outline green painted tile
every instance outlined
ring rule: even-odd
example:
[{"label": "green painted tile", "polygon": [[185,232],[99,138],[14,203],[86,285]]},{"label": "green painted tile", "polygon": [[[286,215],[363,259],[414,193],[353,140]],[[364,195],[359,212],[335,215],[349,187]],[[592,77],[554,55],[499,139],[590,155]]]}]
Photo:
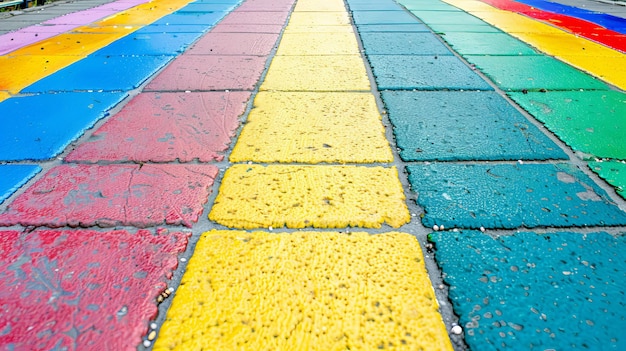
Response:
[{"label": "green painted tile", "polygon": [[550,91],[546,93],[535,92],[523,93],[509,93],[510,97],[541,122],[574,150],[586,154],[601,158],[626,159],[626,93],[614,91],[584,91],[554,92]]},{"label": "green painted tile", "polygon": [[480,33],[504,33],[496,28],[490,25],[486,24],[471,24],[467,25],[455,24],[443,24],[429,23],[428,26],[435,32],[439,34],[445,35],[449,32],[458,32],[467,33],[471,32]]},{"label": "green painted tile", "polygon": [[485,22],[478,18],[468,13],[461,11],[456,10],[450,11],[436,11],[414,10],[409,11],[421,20],[428,25],[435,24],[451,24],[474,25],[478,25],[485,24]]},{"label": "green painted tile", "polygon": [[504,33],[449,32],[442,37],[455,51],[462,55],[505,55],[509,56],[522,55],[538,55],[540,54],[523,42]]},{"label": "green painted tile", "polygon": [[602,178],[612,185],[616,188],[616,192],[621,196],[626,199],[626,163],[623,161],[605,161],[603,162],[590,162],[589,167]]}]

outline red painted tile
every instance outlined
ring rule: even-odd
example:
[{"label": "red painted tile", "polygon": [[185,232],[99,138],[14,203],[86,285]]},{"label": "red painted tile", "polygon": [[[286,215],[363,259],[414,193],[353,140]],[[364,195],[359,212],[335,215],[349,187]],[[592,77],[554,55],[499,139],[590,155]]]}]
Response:
[{"label": "red painted tile", "polygon": [[266,58],[257,56],[238,56],[188,55],[184,54],[180,56],[147,85],[144,91],[165,91],[224,90],[228,89],[243,90],[253,90],[264,70]]},{"label": "red painted tile", "polygon": [[239,117],[244,113],[250,92],[205,92],[203,93],[141,93],[132,100],[118,113],[93,134],[91,138],[80,145],[66,157],[66,162],[85,161],[94,163],[100,161],[169,162],[175,161],[188,162],[196,159],[201,162],[220,161],[225,157],[220,153],[226,150],[239,125]]},{"label": "red painted tile", "polygon": [[242,33],[216,33],[210,32],[204,36],[194,44],[192,48],[187,51],[186,54],[217,55],[251,55],[264,56],[269,55],[277,40],[278,34]]},{"label": "red painted tile", "polygon": [[243,9],[239,8],[238,11],[233,12],[223,19],[223,20],[220,24],[277,24],[283,25],[284,24],[289,13],[287,10],[283,11],[243,11]]},{"label": "red painted tile", "polygon": [[0,225],[13,225],[58,227],[62,226],[83,227],[98,225],[104,227],[119,225],[129,225],[139,227],[145,227],[166,224],[191,226],[198,218],[206,201],[218,169],[209,165],[169,164],[121,165],[64,165],[55,167],[11,203],[4,213],[0,214]]},{"label": "red painted tile", "polygon": [[228,25],[220,24],[212,29],[210,33],[268,33],[272,34],[274,33],[278,34],[281,33],[283,26],[282,24],[267,24],[263,25],[259,24],[236,24]]},{"label": "red painted tile", "polygon": [[147,230],[141,230],[134,234],[121,230],[102,232],[85,230],[73,231],[40,230],[28,233],[21,233],[14,231],[0,231],[0,320],[0,349],[10,350],[136,350],[147,330],[149,321],[155,318],[157,313],[156,297],[166,288],[166,279],[171,278],[172,272],[177,266],[177,255],[185,250],[189,234],[171,233],[161,229],[157,235]]}]

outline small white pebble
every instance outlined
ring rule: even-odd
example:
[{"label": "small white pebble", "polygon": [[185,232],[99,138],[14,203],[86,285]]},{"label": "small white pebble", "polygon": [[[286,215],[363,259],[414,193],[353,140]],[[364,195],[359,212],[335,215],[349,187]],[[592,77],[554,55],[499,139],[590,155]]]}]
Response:
[{"label": "small white pebble", "polygon": [[444,286],[445,285],[441,284],[437,287],[441,290],[445,289],[444,288]]},{"label": "small white pebble", "polygon": [[190,90],[186,90],[185,93],[191,93],[191,91]]},{"label": "small white pebble", "polygon": [[518,160],[518,162],[520,165],[525,163],[521,160]]},{"label": "small white pebble", "polygon": [[460,335],[463,331],[461,326],[457,325],[456,325],[452,327],[451,332],[456,335]]},{"label": "small white pebble", "polygon": [[415,213],[411,213],[411,216],[414,217],[417,215]]},{"label": "small white pebble", "polygon": [[181,262],[186,262],[187,260],[187,259],[183,257],[181,258],[180,259]]},{"label": "small white pebble", "polygon": [[272,225],[271,227],[270,225],[268,228],[269,231],[272,231],[273,229]]},{"label": "small white pebble", "polygon": [[150,324],[150,328],[152,329],[156,329],[158,326],[157,324],[153,322],[153,323]]},{"label": "small white pebble", "polygon": [[445,228],[443,224],[438,228],[443,231]]},{"label": "small white pebble", "polygon": [[168,290],[170,293],[173,293],[175,289],[173,287],[169,287]]},{"label": "small white pebble", "polygon": [[438,225],[434,225],[433,228],[434,231],[438,231],[439,229]]},{"label": "small white pebble", "polygon": [[228,93],[230,91],[228,89],[224,91]]},{"label": "small white pebble", "polygon": [[151,346],[151,342],[147,340],[144,340],[143,342],[143,346],[146,347],[146,348]]},{"label": "small white pebble", "polygon": [[481,225],[480,230],[481,232],[485,232],[485,228],[482,226]]},{"label": "small white pebble", "polygon": [[458,228],[454,228],[453,231],[454,232],[459,232],[459,229]]}]

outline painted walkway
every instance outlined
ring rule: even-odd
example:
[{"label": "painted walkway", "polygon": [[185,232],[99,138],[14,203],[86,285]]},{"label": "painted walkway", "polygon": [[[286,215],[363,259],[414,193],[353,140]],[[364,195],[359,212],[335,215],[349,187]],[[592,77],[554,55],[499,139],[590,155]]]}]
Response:
[{"label": "painted walkway", "polygon": [[513,350],[626,350],[626,143],[626,20],[618,16],[540,0],[96,0],[78,10],[70,2],[48,8],[54,17],[37,10],[0,21],[0,206],[0,350]]}]

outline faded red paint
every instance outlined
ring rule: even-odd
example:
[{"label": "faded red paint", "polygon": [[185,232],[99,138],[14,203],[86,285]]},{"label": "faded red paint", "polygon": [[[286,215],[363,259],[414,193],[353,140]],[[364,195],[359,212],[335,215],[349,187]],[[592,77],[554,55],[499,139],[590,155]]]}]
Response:
[{"label": "faded red paint", "polygon": [[217,55],[247,55],[266,56],[270,54],[278,38],[278,34],[250,33],[217,33],[209,32],[195,43],[192,48],[187,51],[186,54]]},{"label": "faded red paint", "polygon": [[166,288],[166,283],[177,266],[177,255],[185,250],[189,234],[160,230],[156,235],[145,229],[133,234],[122,230],[102,232],[85,230],[75,231],[40,230],[28,233],[13,231],[0,231],[0,350],[136,350],[147,330],[149,321],[155,318],[157,313],[156,297]]},{"label": "faded red paint", "polygon": [[572,32],[585,38],[605,45],[622,52],[626,52],[626,36],[616,31],[610,30],[588,21],[561,14],[549,12],[534,8],[528,5],[510,0],[480,0],[499,9],[523,14],[532,18],[548,22],[553,25]]},{"label": "faded red paint", "polygon": [[0,216],[0,225],[14,225],[59,227],[63,226],[82,227],[98,225],[104,227],[119,225],[126,225],[140,227],[156,226],[166,224],[191,226],[198,218],[208,198],[212,184],[218,172],[216,167],[208,165],[172,164],[118,165],[64,165],[53,168],[47,174],[14,200]]},{"label": "faded red paint", "polygon": [[146,86],[145,91],[196,91],[219,90],[253,90],[260,78],[265,67],[266,57],[254,56],[229,56],[207,55],[191,55],[183,54],[176,59],[152,81]]},{"label": "faded red paint", "polygon": [[226,151],[239,125],[239,117],[244,113],[250,92],[205,92],[203,93],[142,93],[129,102],[123,109],[93,134],[91,138],[77,147],[65,160],[70,162],[79,161],[96,162],[102,160],[113,161],[158,162],[189,162],[195,159],[204,162],[223,159],[221,152]]}]

